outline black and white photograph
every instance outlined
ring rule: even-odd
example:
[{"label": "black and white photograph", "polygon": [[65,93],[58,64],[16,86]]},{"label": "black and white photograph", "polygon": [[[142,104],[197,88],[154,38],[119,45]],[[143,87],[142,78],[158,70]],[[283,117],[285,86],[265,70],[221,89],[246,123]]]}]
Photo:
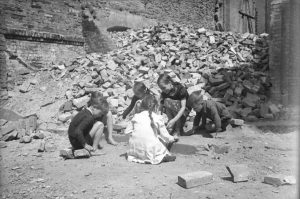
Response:
[{"label": "black and white photograph", "polygon": [[0,199],[252,199],[296,199],[300,197],[299,190],[300,72],[300,0],[0,0]]}]

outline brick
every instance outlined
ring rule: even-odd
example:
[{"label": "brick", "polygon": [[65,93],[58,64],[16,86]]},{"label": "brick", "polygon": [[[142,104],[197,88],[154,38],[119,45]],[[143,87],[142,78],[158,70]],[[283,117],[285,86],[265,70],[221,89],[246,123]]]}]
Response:
[{"label": "brick", "polygon": [[65,122],[72,118],[72,114],[69,112],[61,114],[58,116],[58,120],[62,122]]},{"label": "brick", "polygon": [[239,164],[237,165],[232,165],[226,166],[227,169],[231,176],[233,180],[233,182],[241,182],[248,181],[249,177],[250,174],[249,169],[247,165]]},{"label": "brick", "polygon": [[85,149],[81,149],[79,150],[75,150],[74,153],[74,157],[77,158],[88,158],[92,155]]},{"label": "brick", "polygon": [[83,97],[75,99],[73,99],[73,105],[79,109],[87,105],[88,101],[90,100],[89,96],[83,96]]},{"label": "brick", "polygon": [[240,119],[232,119],[230,123],[233,125],[240,126],[244,125],[244,120]]},{"label": "brick", "polygon": [[60,156],[64,158],[65,159],[74,159],[75,158],[73,152],[73,150],[71,149],[62,149],[64,150],[60,150]]},{"label": "brick", "polygon": [[199,171],[195,172],[189,173],[182,175],[178,176],[178,184],[184,188],[188,188],[187,189],[202,185],[208,184],[213,182],[213,174],[209,172],[205,171]]}]

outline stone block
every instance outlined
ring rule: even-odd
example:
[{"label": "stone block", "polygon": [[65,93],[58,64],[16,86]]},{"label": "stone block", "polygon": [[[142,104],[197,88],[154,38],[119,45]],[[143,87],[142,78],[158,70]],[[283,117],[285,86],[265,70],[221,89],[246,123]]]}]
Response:
[{"label": "stone block", "polygon": [[74,157],[79,159],[80,158],[89,158],[91,156],[90,152],[85,149],[81,149],[79,150],[75,150],[74,153]]},{"label": "stone block", "polygon": [[213,182],[213,174],[209,172],[205,171],[196,171],[198,172],[193,172],[178,176],[178,184],[184,188],[190,188],[202,185],[208,184]]},{"label": "stone block", "polygon": [[233,182],[243,182],[248,181],[249,177],[250,174],[249,169],[247,165],[239,164],[235,165],[231,165],[227,166],[226,167],[231,176],[233,180]]}]

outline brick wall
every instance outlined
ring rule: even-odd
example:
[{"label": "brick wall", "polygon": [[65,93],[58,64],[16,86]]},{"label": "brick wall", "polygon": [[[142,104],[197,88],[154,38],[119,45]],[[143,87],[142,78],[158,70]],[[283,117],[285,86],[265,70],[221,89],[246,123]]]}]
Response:
[{"label": "brick wall", "polygon": [[0,9],[3,9],[5,13],[5,21],[8,29],[12,28],[17,29],[36,30],[34,31],[57,33],[67,35],[81,35],[81,19],[80,10],[81,12],[80,4],[76,1],[66,0],[68,1],[54,0],[1,0],[0,5]]},{"label": "brick wall", "polygon": [[67,63],[75,58],[79,56],[83,56],[85,53],[83,46],[78,46],[61,44],[53,43],[47,43],[31,41],[13,40],[7,40],[7,49],[12,53],[20,58],[27,64],[34,68],[42,68],[42,67],[46,68],[52,65],[52,63],[57,64],[61,62]]},{"label": "brick wall", "polygon": [[271,4],[270,29],[271,40],[270,47],[270,71],[272,83],[273,84],[272,91],[272,99],[280,102],[285,105],[292,104],[298,104],[300,97],[299,91],[300,81],[300,74],[299,70],[300,62],[299,55],[300,55],[298,34],[300,30],[299,24],[300,12],[300,2],[292,0],[273,0]]}]

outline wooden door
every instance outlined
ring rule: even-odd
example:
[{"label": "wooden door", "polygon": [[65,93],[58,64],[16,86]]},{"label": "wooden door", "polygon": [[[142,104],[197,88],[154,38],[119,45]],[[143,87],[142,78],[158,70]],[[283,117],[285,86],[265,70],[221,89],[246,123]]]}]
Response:
[{"label": "wooden door", "polygon": [[255,0],[241,0],[239,11],[238,10],[239,16],[239,21],[238,28],[239,32],[245,33],[246,32],[253,33],[257,33],[257,11],[255,3]]}]

